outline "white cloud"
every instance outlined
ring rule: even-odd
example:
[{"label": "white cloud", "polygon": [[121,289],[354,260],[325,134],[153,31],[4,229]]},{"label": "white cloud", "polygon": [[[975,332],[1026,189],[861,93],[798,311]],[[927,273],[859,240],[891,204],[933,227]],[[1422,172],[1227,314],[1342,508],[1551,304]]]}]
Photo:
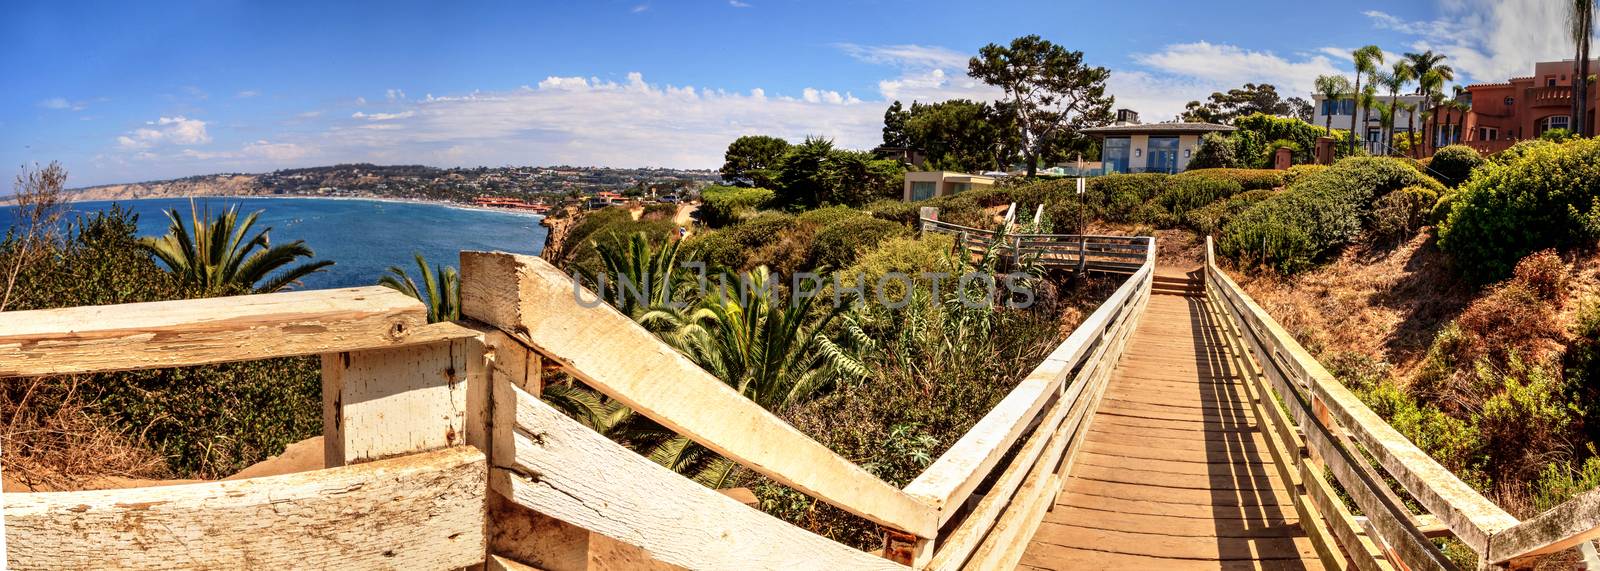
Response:
[{"label": "white cloud", "polygon": [[406,94],[403,90],[390,88],[386,90],[386,99],[391,102],[401,100],[406,98]]},{"label": "white cloud", "polygon": [[87,103],[82,101],[73,102],[63,97],[54,97],[39,101],[38,106],[45,109],[56,110],[62,110],[81,111],[87,108]]},{"label": "white cloud", "polygon": [[414,116],[415,112],[410,110],[397,113],[372,113],[356,112],[352,114],[352,118],[359,119],[364,119],[370,121],[385,121],[408,118]]},{"label": "white cloud", "polygon": [[354,99],[355,104],[363,106],[367,104],[367,100],[361,96],[359,96]]},{"label": "white cloud", "polygon": [[1135,55],[1134,60],[1141,64],[1173,76],[1191,78],[1220,87],[1236,87],[1245,83],[1270,83],[1277,87],[1280,94],[1286,97],[1307,94],[1314,89],[1315,78],[1319,75],[1341,73],[1341,69],[1333,65],[1327,55],[1314,55],[1298,60],[1291,60],[1269,52],[1248,50],[1228,44],[1216,44],[1201,42],[1168,45],[1162,51]]},{"label": "white cloud", "polygon": [[779,96],[756,88],[745,94],[698,87],[648,83],[641,74],[631,73],[619,80],[549,77],[535,85],[503,92],[480,92],[408,102],[404,110],[388,114],[408,116],[403,129],[394,121],[373,123],[378,114],[363,114],[361,124],[336,126],[307,143],[329,160],[420,161],[435,164],[579,164],[703,168],[718,165],[728,142],[747,134],[767,134],[798,140],[810,134],[833,138],[838,145],[849,148],[870,148],[880,143],[882,102],[866,102],[845,92],[813,88],[802,91],[798,96]]},{"label": "white cloud", "polygon": [[117,138],[118,143],[122,148],[131,150],[146,149],[165,144],[182,145],[193,145],[210,143],[211,139],[207,132],[206,122],[181,116],[174,117],[161,117],[155,121],[146,122],[146,126],[131,131]]},{"label": "white cloud", "polygon": [[630,9],[630,13],[637,14],[642,13],[649,10],[650,6],[647,4],[639,4],[634,6]]},{"label": "white cloud", "polygon": [[263,139],[243,145],[242,152],[247,156],[258,157],[276,162],[286,162],[304,157],[311,153],[311,149],[294,143],[272,143]]},{"label": "white cloud", "polygon": [[729,0],[729,5],[735,8],[748,8],[752,5],[747,3],[739,0]]},{"label": "white cloud", "polygon": [[1454,67],[1461,79],[1473,82],[1501,82],[1513,77],[1531,75],[1534,62],[1571,59],[1574,55],[1570,40],[1565,35],[1565,3],[1542,0],[1438,0],[1440,17],[1430,21],[1407,21],[1382,11],[1372,10],[1364,13],[1376,27],[1415,37],[1408,51],[1434,50],[1448,56],[1446,63]]},{"label": "white cloud", "polygon": [[152,153],[140,153],[134,157],[143,160],[151,160],[163,158],[176,158],[206,161],[221,161],[231,164],[238,164],[242,161],[247,161],[251,164],[282,164],[302,158],[311,153],[311,149],[295,143],[275,143],[265,140],[259,140],[242,145],[237,151],[219,150],[202,150],[187,148],[170,157],[165,157]]},{"label": "white cloud", "polygon": [[850,43],[839,43],[834,46],[853,58],[870,63],[920,69],[939,69],[958,70],[964,74],[971,56],[945,47],[909,44],[880,46],[868,46]]},{"label": "white cloud", "polygon": [[243,90],[236,93],[236,98],[251,98],[260,95],[260,92],[256,90]]}]

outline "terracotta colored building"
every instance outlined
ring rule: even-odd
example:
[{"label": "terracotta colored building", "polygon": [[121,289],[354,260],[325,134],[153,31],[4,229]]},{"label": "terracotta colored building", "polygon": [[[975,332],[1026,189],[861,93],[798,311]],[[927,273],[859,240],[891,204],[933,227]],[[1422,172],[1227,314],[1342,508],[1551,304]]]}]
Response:
[{"label": "terracotta colored building", "polygon": [[[1572,83],[1574,72],[1574,60],[1535,63],[1534,75],[1514,78],[1504,83],[1467,85],[1471,108],[1464,114],[1457,112],[1442,113],[1429,142],[1435,147],[1456,143],[1465,144],[1485,154],[1502,151],[1520,140],[1536,138],[1546,130],[1558,128],[1575,129],[1572,114]],[[1590,85],[1588,111],[1584,118],[1594,133],[1596,101],[1600,99],[1600,85]],[[1590,62],[1591,73],[1600,73],[1600,60]]]}]

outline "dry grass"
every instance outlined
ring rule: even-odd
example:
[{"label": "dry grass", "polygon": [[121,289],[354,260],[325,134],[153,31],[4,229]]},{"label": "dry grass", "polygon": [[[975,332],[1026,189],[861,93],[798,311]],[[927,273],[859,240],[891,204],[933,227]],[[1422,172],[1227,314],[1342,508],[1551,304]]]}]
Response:
[{"label": "dry grass", "polygon": [[158,479],[168,476],[166,461],[149,449],[136,444],[137,436],[118,431],[89,410],[79,386],[80,380],[73,377],[41,378],[5,379],[4,389],[0,391],[0,460],[4,463],[5,491],[56,491],[103,487],[108,478]]},{"label": "dry grass", "polygon": [[1327,265],[1287,278],[1271,274],[1233,275],[1253,298],[1314,354],[1325,358],[1346,354],[1356,354],[1388,362],[1398,378],[1408,378],[1422,360],[1439,329],[1462,312],[1472,300],[1474,291],[1455,276],[1447,257],[1439,251],[1430,233],[1425,231],[1395,248],[1382,251],[1351,247]]}]

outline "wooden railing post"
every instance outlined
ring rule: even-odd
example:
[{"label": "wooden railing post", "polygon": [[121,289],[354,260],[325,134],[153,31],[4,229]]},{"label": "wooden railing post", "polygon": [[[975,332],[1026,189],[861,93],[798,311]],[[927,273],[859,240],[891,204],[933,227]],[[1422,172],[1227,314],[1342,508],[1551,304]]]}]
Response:
[{"label": "wooden railing post", "polygon": [[468,443],[468,371],[481,369],[482,345],[476,339],[456,339],[411,346],[322,354],[322,377],[324,412],[324,449],[326,466],[334,467]]}]

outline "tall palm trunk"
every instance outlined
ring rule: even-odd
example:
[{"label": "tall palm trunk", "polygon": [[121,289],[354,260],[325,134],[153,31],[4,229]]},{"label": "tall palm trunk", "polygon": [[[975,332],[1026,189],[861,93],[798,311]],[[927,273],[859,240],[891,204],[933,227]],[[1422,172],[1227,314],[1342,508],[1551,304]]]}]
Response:
[{"label": "tall palm trunk", "polygon": [[1419,148],[1423,143],[1416,135],[1415,126],[1416,128],[1416,109],[1415,107],[1408,111],[1408,137],[1410,154],[1412,158],[1419,158]]},{"label": "tall palm trunk", "polygon": [[1586,34],[1583,42],[1578,47],[1578,76],[1572,79],[1577,88],[1573,92],[1573,103],[1579,114],[1574,114],[1570,124],[1578,126],[1578,136],[1589,136],[1590,132],[1589,123],[1589,38]]},{"label": "tall palm trunk", "polygon": [[[1352,93],[1354,99],[1350,122],[1351,126],[1350,131],[1350,153],[1354,154],[1358,139],[1356,127],[1357,123],[1356,117],[1358,112],[1362,110],[1361,85],[1361,74],[1359,70],[1355,75],[1355,84]],[[1365,119],[1363,116],[1363,124]]]}]

